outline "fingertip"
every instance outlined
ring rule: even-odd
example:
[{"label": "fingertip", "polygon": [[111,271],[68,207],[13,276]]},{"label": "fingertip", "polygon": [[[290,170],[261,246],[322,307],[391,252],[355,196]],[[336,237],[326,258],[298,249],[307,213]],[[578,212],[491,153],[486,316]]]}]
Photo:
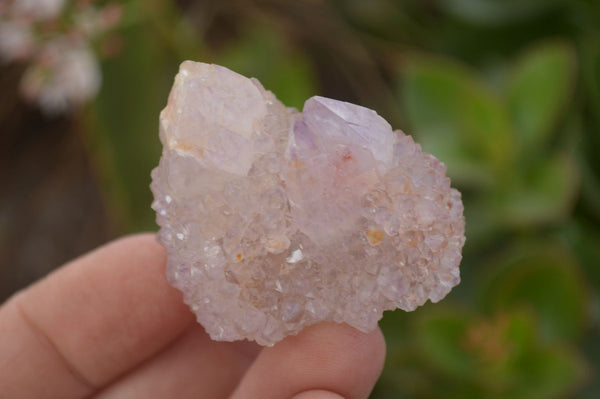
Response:
[{"label": "fingertip", "polygon": [[386,354],[386,346],[384,337],[379,327],[368,333],[362,332],[346,324],[330,323],[320,323],[306,329],[296,337],[290,337],[288,344],[305,350],[304,366],[321,372],[328,377],[328,386],[316,385],[310,388],[327,388],[348,398],[367,398],[382,371]]},{"label": "fingertip", "polygon": [[[349,399],[367,398],[382,370],[385,354],[385,343],[381,332],[378,328],[370,333],[365,334],[345,324],[329,323],[321,323],[307,328],[296,336],[290,336],[273,347],[263,350],[239,386],[233,398],[270,398],[293,397],[297,395],[320,395],[325,398],[334,394]],[[270,381],[267,386],[265,380]]]}]

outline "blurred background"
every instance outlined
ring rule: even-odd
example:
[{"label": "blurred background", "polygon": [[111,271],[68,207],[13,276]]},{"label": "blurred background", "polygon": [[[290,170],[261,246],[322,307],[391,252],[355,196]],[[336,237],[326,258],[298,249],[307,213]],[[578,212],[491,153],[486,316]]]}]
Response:
[{"label": "blurred background", "polygon": [[461,283],[441,304],[428,304],[414,312],[387,312],[381,323],[389,346],[386,366],[372,398],[600,398],[600,84],[600,0],[293,0],[109,0],[2,0],[0,12],[0,301],[64,262],[117,236],[156,228],[149,189],[150,172],[159,159],[158,118],[180,62],[187,59],[221,64],[245,75],[256,77],[286,104],[300,108],[307,97],[318,94],[371,107],[445,163],[454,185],[463,192],[467,227]]}]

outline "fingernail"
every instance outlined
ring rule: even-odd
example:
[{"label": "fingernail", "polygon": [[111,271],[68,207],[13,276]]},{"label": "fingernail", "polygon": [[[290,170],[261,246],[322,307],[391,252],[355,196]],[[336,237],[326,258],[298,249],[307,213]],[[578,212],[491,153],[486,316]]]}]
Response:
[{"label": "fingernail", "polygon": [[344,397],[336,393],[330,391],[320,390],[311,390],[309,391],[305,391],[294,396],[290,399],[345,399]]}]

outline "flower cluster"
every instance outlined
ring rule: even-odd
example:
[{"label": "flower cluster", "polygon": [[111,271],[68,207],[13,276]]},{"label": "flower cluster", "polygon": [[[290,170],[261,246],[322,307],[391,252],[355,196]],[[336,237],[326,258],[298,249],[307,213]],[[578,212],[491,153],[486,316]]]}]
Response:
[{"label": "flower cluster", "polygon": [[46,114],[64,113],[92,98],[97,94],[101,81],[101,73],[96,54],[92,46],[95,40],[115,26],[121,19],[121,6],[111,3],[99,6],[88,0],[8,0],[0,3],[0,63],[20,62],[28,65],[20,83],[20,92],[26,99],[39,105]]}]

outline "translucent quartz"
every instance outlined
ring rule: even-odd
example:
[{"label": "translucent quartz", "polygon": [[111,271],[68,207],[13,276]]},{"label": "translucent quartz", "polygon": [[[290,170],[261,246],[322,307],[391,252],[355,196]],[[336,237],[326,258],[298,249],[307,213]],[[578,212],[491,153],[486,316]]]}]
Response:
[{"label": "translucent quartz", "polygon": [[160,137],[164,149],[159,165],[152,173],[153,208],[161,227],[158,238],[168,251],[168,280],[183,292],[185,301],[214,340],[249,339],[268,346],[319,321],[345,322],[364,332],[374,330],[384,310],[399,308],[410,312],[428,300],[438,302],[460,281],[459,266],[464,238],[464,218],[460,193],[451,187],[444,164],[420,148],[411,137],[393,129],[376,112],[360,106],[321,97],[308,98],[301,113],[282,104],[255,79],[248,79],[221,66],[186,61],[181,65],[167,104],[160,117]]}]

